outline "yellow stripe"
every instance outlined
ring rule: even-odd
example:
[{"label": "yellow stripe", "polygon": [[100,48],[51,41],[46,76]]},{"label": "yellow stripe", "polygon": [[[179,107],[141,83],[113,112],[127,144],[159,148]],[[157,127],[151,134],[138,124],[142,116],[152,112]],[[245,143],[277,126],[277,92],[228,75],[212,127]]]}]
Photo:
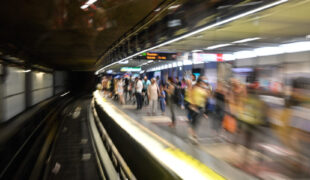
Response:
[{"label": "yellow stripe", "polygon": [[224,180],[225,178],[221,176],[217,173],[215,172],[204,164],[202,163],[198,160],[187,154],[179,149],[175,148],[166,148],[165,151],[166,151],[177,158],[185,162],[193,167],[203,175],[206,179],[219,180]]}]

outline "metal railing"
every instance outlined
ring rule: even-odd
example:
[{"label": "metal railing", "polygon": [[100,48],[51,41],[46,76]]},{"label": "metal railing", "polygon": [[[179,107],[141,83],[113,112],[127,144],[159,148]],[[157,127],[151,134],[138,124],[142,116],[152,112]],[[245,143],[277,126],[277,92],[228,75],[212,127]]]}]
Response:
[{"label": "metal railing", "polygon": [[109,157],[112,162],[115,169],[118,174],[119,178],[122,180],[136,180],[136,178],[133,174],[121,155],[115,146],[104,127],[103,126],[99,118],[96,110],[95,107],[94,98],[91,103],[91,109],[94,117],[95,123],[101,138],[103,145],[104,145]]}]

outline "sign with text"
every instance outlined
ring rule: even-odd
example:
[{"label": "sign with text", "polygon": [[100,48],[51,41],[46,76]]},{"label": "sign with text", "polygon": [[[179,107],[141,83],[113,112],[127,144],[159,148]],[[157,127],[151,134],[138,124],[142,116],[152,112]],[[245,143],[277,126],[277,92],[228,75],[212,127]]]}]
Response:
[{"label": "sign with text", "polygon": [[160,53],[152,52],[146,52],[148,53],[143,53],[139,56],[137,56],[137,59],[142,60],[176,60],[177,58],[177,54],[175,53],[166,53],[158,52]]}]

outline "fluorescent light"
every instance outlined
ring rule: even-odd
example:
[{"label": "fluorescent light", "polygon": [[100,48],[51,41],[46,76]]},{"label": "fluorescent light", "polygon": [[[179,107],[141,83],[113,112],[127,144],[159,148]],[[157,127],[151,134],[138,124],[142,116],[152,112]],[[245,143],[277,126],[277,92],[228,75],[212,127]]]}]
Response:
[{"label": "fluorescent light", "polygon": [[253,52],[255,51],[240,51],[233,54],[237,59],[243,59],[257,57],[255,53]]},{"label": "fluorescent light", "polygon": [[236,41],[232,42],[233,43],[238,44],[239,43],[243,43],[247,42],[254,41],[261,39],[260,37],[256,37],[252,38],[248,38]]},{"label": "fluorescent light", "polygon": [[231,61],[236,59],[234,55],[232,54],[223,54],[223,60],[226,61]]},{"label": "fluorescent light", "polygon": [[85,4],[81,6],[81,9],[85,9],[89,7],[89,6],[97,1],[98,0],[88,0]]},{"label": "fluorescent light", "polygon": [[162,8],[158,8],[154,10],[155,12],[159,12],[161,9]]},{"label": "fluorescent light", "polygon": [[153,60],[149,60],[148,63],[155,62]]},{"label": "fluorescent light", "polygon": [[229,46],[233,44],[221,44],[212,46],[206,48],[206,50],[211,50],[219,48]]},{"label": "fluorescent light", "polygon": [[119,61],[118,64],[128,64],[128,60],[124,60],[126,61]]},{"label": "fluorescent light", "polygon": [[282,48],[284,52],[289,53],[297,52],[308,51],[310,50],[310,41],[305,41],[301,42],[298,42],[286,44],[281,45],[280,48]]},{"label": "fluorescent light", "polygon": [[259,56],[267,56],[272,55],[283,54],[284,52],[282,48],[278,47],[262,47],[264,48],[260,48],[254,49],[255,54]]},{"label": "fluorescent light", "polygon": [[177,4],[179,5],[174,5],[169,7],[168,9],[175,9],[179,7],[181,5]]},{"label": "fluorescent light", "polygon": [[85,4],[81,6],[81,9],[85,9],[88,8],[88,5]]},{"label": "fluorescent light", "polygon": [[[165,42],[160,44],[141,51],[136,53],[121,60],[126,60],[132,58],[141,54],[142,53],[153,50],[160,47],[179,41],[186,38],[197,34],[204,31],[214,28],[233,21],[250,15],[264,10],[270,8],[287,2],[289,0],[280,0],[275,2],[274,2],[257,8],[240,14],[221,21],[211,24],[181,36]],[[114,63],[107,65],[103,67],[97,71],[98,73],[102,70],[113,65],[118,62],[114,62]]]},{"label": "fluorescent light", "polygon": [[192,50],[193,53],[202,52],[204,50]]}]

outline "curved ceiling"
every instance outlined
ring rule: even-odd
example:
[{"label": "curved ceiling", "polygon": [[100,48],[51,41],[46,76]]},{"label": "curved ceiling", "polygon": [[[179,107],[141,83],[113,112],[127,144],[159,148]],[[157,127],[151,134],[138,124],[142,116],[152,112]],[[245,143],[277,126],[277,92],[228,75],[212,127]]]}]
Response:
[{"label": "curved ceiling", "polygon": [[84,70],[92,70],[99,55],[105,51],[118,39],[131,28],[144,18],[165,0],[98,0],[87,8],[82,10],[81,6],[87,1],[79,0],[11,0],[7,1],[3,1],[0,7],[0,51],[5,54],[9,54],[23,59],[32,64],[39,64],[59,69]]}]

